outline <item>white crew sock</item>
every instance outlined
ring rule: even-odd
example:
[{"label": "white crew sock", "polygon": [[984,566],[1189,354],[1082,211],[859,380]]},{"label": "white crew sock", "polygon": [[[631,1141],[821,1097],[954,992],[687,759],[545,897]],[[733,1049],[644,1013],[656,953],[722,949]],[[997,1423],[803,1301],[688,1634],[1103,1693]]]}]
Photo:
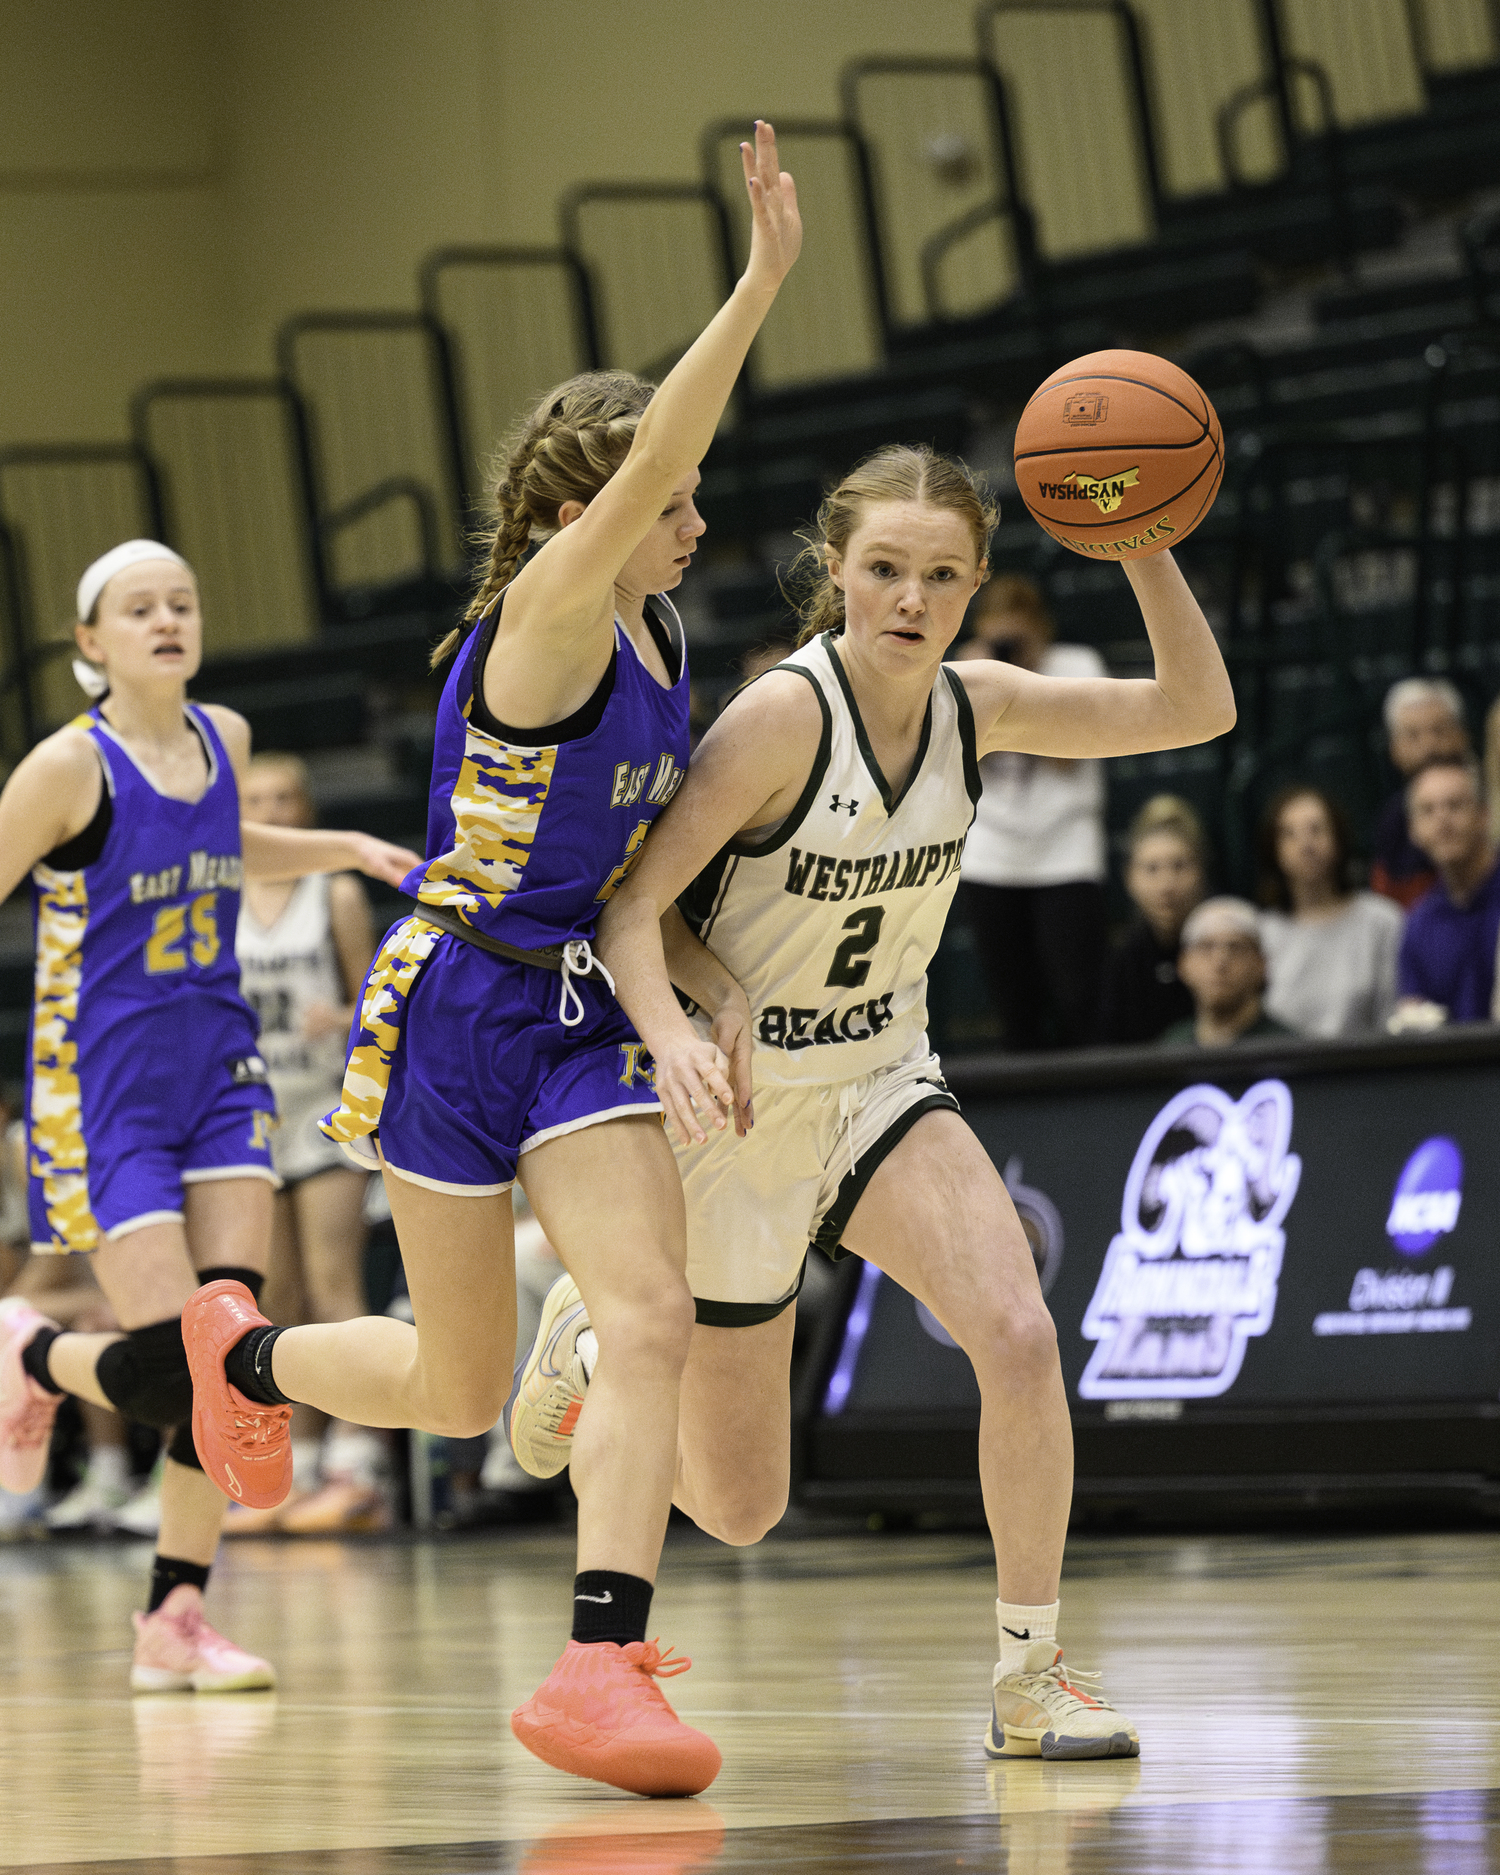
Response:
[{"label": "white crew sock", "polygon": [[351,1427],[337,1433],[330,1430],[325,1436],[321,1450],[321,1468],[324,1479],[350,1482],[367,1487],[375,1485],[380,1477],[386,1453],[386,1443],[376,1432],[367,1429]]},{"label": "white crew sock", "polygon": [[1028,1651],[1035,1642],[1045,1640],[1055,1644],[1059,1602],[1038,1606],[1007,1603],[998,1599],[996,1604],[999,1633],[999,1676],[1003,1676],[1022,1671]]},{"label": "white crew sock", "polygon": [[89,1481],[105,1489],[127,1493],[130,1481],[127,1450],[121,1445],[99,1445],[90,1450],[85,1474]]},{"label": "white crew sock", "polygon": [[596,1332],[590,1327],[580,1332],[576,1340],[575,1347],[583,1366],[586,1380],[591,1380],[598,1356],[598,1346]]},{"label": "white crew sock", "polygon": [[313,1492],[319,1487],[322,1444],[320,1439],[292,1439],[291,1444],[293,1467],[293,1489],[299,1492]]}]

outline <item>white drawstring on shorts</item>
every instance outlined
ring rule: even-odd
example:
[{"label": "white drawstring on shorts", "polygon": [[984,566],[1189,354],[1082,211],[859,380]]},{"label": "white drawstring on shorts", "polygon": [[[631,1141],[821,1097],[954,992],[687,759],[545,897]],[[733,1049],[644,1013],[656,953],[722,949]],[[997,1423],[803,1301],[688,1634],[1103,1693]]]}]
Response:
[{"label": "white drawstring on shorts", "polygon": [[853,1130],[854,1117],[865,1105],[870,1082],[868,1078],[858,1083],[847,1083],[840,1088],[839,1095],[840,1126],[844,1131],[848,1147],[850,1162],[850,1177],[856,1176],[857,1168]]},{"label": "white drawstring on shorts", "polygon": [[[585,978],[595,973],[602,977],[612,995],[616,991],[611,973],[593,954],[588,940],[573,940],[563,946],[561,964],[562,989],[559,1010],[559,1020],[564,1027],[576,1027],[584,1017],[585,1007],[572,981],[573,976]],[[573,1010],[569,1014],[570,999]]]}]

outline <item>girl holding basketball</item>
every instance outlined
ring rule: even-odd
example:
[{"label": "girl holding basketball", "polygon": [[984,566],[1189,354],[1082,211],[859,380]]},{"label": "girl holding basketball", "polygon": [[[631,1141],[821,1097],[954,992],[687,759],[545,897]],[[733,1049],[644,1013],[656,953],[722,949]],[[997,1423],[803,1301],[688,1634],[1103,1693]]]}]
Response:
[{"label": "girl holding basketball", "polygon": [[[772,127],[762,123],[742,151],[754,225],[747,268],[729,300],[657,390],[626,374],[592,373],[559,386],[524,424],[499,478],[491,564],[440,704],[428,840],[430,859],[405,881],[419,909],[388,937],[367,976],[339,1107],[323,1129],[373,1163],[377,1142],[411,1293],[415,1327],[378,1318],[273,1331],[233,1283],[209,1286],[187,1323],[196,1394],[194,1429],[206,1466],[253,1502],[276,1503],[289,1484],[285,1424],[293,1399],[355,1423],[478,1435],[498,1419],[516,1336],[511,1187],[518,1174],[547,1236],[589,1300],[598,1350],[595,1395],[577,1422],[573,1484],[580,1503],[572,1641],[542,1689],[512,1717],[517,1736],[548,1763],[647,1794],[693,1793],[710,1783],[721,1762],[711,1740],[677,1720],[654,1680],[677,1671],[644,1638],[676,1466],[679,1378],[692,1333],[681,1189],[643,1050],[589,948],[599,911],[636,862],[650,826],[680,782],[688,751],[688,681],[680,623],[662,593],[678,584],[704,527],[692,504],[699,468],[753,339],[801,245],[794,188],[778,166]],[[544,543],[521,568],[532,535]]]},{"label": "girl holding basketball", "polygon": [[[1156,657],[1152,680],[1052,679],[997,661],[942,662],[983,579],[994,513],[962,465],[922,449],[891,447],[856,467],[822,505],[800,650],[738,694],[699,746],[683,789],[600,924],[600,944],[624,1005],[656,1060],[658,1092],[676,1137],[688,1208],[688,1271],[698,1319],[683,1379],[675,1501],[705,1529],[731,1543],[752,1543],[782,1516],[790,1478],[788,1372],[795,1300],[808,1244],[866,1257],[922,1301],[971,1357],[983,1396],[979,1467],[998,1560],[1000,1648],[987,1750],[993,1755],[1134,1756],[1137,1734],[1100,1694],[1070,1681],[1055,1640],[1060,1567],[1071,1499],[1071,1428],[1054,1331],[1020,1222],[989,1157],[962,1120],[926,1037],[925,972],[942,930],[979,788],[977,759],[1002,748],[1062,759],[1102,757],[1194,744],[1226,732],[1235,718],[1230,682],[1208,625],[1168,553],[1126,565]],[[552,1434],[590,1381],[582,1318],[559,1300],[549,1315],[569,1325],[546,1349],[553,1387],[538,1407],[522,1392],[512,1413],[513,1444],[530,1468],[567,1462],[566,1441]],[[671,993],[663,932],[680,982],[693,943],[709,947],[712,988],[690,1020]]]}]

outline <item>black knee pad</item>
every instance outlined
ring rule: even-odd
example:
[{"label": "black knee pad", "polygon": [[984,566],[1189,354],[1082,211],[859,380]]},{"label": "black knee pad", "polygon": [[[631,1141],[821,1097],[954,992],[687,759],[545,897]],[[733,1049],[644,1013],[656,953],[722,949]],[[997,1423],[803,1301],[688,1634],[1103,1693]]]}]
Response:
[{"label": "black knee pad", "polygon": [[225,1279],[238,1281],[250,1290],[253,1298],[258,1303],[265,1278],[262,1274],[246,1268],[230,1266],[215,1266],[198,1272],[200,1284],[206,1284],[212,1281]]},{"label": "black knee pad", "polygon": [[166,1447],[166,1456],[180,1465],[201,1471],[203,1468],[192,1437],[190,1419],[185,1419],[176,1429]]},{"label": "black knee pad", "polygon": [[179,1317],[128,1332],[125,1338],[108,1346],[97,1361],[96,1378],[105,1395],[124,1417],[165,1431],[189,1423],[194,1395]]}]

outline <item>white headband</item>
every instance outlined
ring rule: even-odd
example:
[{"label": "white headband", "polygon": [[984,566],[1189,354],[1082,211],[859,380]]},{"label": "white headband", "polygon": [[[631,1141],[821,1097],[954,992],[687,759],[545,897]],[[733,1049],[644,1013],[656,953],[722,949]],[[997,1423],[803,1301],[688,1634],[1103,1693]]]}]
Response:
[{"label": "white headband", "polygon": [[135,539],[120,544],[93,562],[82,575],[77,588],[77,618],[86,622],[104,587],[110,579],[130,565],[144,561],[165,559],[175,562],[191,573],[187,562],[176,551],[161,543],[145,539]]}]

